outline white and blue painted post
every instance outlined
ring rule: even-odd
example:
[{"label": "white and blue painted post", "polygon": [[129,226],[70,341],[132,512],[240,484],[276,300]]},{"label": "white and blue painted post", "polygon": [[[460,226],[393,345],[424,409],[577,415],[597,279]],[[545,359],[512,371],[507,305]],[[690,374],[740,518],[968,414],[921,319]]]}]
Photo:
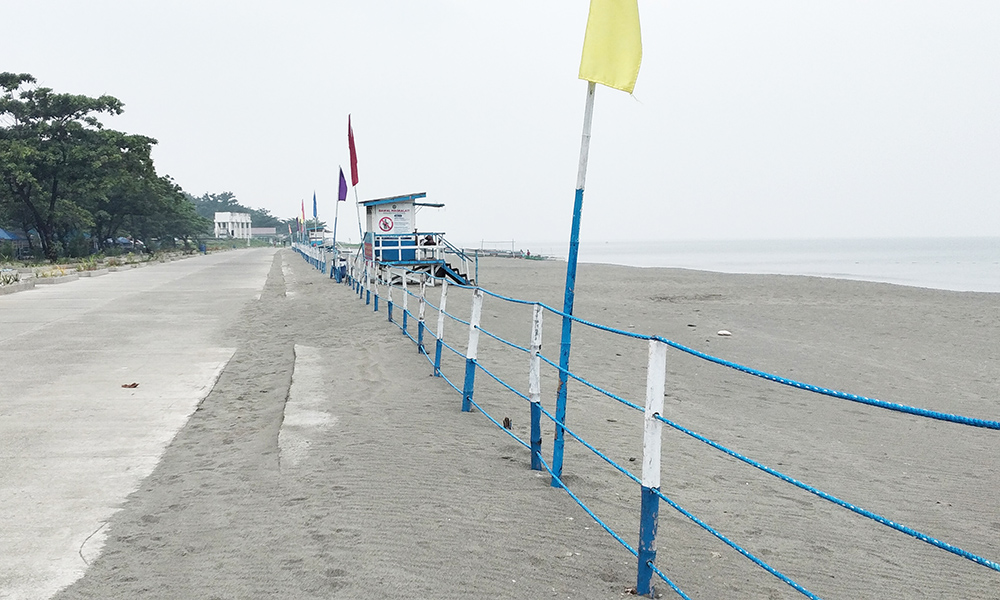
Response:
[{"label": "white and blue painted post", "polygon": [[379,298],[379,285],[378,287],[379,280],[378,276],[379,268],[377,263],[373,262],[373,267],[371,277],[373,284],[373,312],[378,312]]},{"label": "white and blue painted post", "polygon": [[652,583],[653,571],[651,566],[656,559],[656,540],[658,524],[660,475],[662,422],[656,418],[662,414],[665,388],[667,344],[659,340],[651,339],[649,343],[649,354],[647,371],[646,402],[645,406],[640,520],[637,579],[636,592],[641,596],[654,596]]},{"label": "white and blue painted post", "polygon": [[578,175],[577,188],[575,194],[566,277],[560,351],[560,367],[555,416],[557,422],[556,426],[552,462],[552,471],[554,475],[551,480],[552,487],[562,487],[558,480],[562,475],[564,447],[564,429],[560,423],[566,423],[567,388],[572,329],[572,321],[578,257],[580,225],[589,151],[596,84],[592,82],[588,82]]},{"label": "white and blue painted post", "polygon": [[471,403],[473,396],[478,351],[479,331],[482,310],[483,296],[481,289],[477,287],[473,293],[471,314],[469,324],[469,338],[466,355],[466,367],[463,394],[462,412],[471,412]]},{"label": "white and blue painted post", "polygon": [[418,325],[417,348],[419,354],[426,354],[423,341],[424,336],[425,322],[426,290],[426,279],[421,281],[420,286],[420,296],[418,314]]},{"label": "white and blue painted post", "polygon": [[405,336],[407,333],[408,311],[408,297],[409,295],[407,282],[408,278],[408,273],[405,268],[402,273],[402,331]]},{"label": "white and blue painted post", "polygon": [[434,375],[439,377],[441,375],[440,370],[443,342],[448,283],[447,279],[443,279],[442,284],[437,327],[437,336],[434,366]]},{"label": "white and blue painted post", "polygon": [[365,302],[368,306],[371,302],[371,277],[369,265],[370,264],[366,259],[365,266],[365,272],[364,276],[365,284]]},{"label": "white and blue painted post", "polygon": [[392,314],[393,308],[393,304],[391,274],[391,270],[390,270],[388,279],[386,287],[387,289],[387,318],[389,322],[393,322]]},{"label": "white and blue painted post", "polygon": [[531,470],[542,470],[541,453],[541,431],[540,427],[541,411],[540,403],[541,399],[541,383],[540,368],[541,360],[539,356],[542,340],[542,322],[543,310],[541,304],[534,304],[530,348],[529,373],[530,427]]}]

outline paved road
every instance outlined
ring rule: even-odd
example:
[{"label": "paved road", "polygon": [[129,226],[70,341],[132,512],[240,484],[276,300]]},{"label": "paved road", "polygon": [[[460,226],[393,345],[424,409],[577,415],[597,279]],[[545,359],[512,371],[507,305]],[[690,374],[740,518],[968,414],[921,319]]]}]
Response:
[{"label": "paved road", "polygon": [[243,306],[259,297],[272,263],[273,249],[249,249],[195,257],[46,287],[0,297],[0,599],[21,600],[48,598],[83,575],[90,561],[104,544],[103,526],[158,463],[164,449],[209,391],[234,352],[231,333]]}]

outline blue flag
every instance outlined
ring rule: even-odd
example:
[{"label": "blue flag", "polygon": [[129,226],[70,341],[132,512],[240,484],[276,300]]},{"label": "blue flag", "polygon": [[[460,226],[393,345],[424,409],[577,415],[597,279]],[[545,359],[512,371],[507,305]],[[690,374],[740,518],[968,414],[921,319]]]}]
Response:
[{"label": "blue flag", "polygon": [[313,213],[314,219],[317,219],[317,208],[316,195],[314,190],[313,199]]}]

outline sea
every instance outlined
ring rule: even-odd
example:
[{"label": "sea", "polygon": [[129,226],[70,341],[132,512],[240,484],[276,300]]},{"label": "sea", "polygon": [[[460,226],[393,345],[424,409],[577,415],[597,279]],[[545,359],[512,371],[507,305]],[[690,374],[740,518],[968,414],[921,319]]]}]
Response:
[{"label": "sea", "polygon": [[[579,261],[640,267],[671,267],[731,273],[804,275],[881,282],[910,286],[957,291],[1000,293],[1000,237],[967,237],[959,238],[816,239],[808,240],[659,241],[610,241],[600,242],[580,241]],[[568,242],[512,243],[517,249],[565,260],[568,254]]]}]

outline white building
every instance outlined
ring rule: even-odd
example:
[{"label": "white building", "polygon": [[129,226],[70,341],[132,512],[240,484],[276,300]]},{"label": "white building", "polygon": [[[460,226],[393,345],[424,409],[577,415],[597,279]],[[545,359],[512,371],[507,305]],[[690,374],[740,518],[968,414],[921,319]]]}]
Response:
[{"label": "white building", "polygon": [[251,215],[247,213],[216,212],[214,220],[215,222],[215,238],[222,238],[251,239]]}]

